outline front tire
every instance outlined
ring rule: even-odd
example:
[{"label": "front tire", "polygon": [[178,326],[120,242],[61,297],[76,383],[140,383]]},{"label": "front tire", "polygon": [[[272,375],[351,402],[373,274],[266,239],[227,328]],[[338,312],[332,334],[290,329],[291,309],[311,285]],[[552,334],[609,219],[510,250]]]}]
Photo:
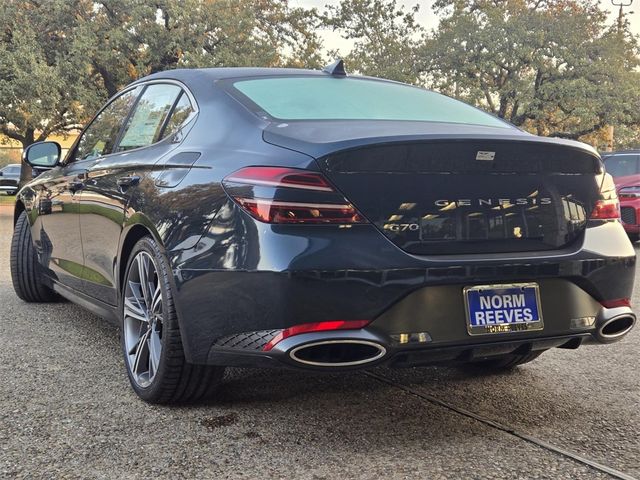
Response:
[{"label": "front tire", "polygon": [[130,382],[135,392],[146,402],[161,404],[195,402],[212,396],[221,382],[225,367],[194,365],[187,362],[184,354],[178,321],[169,280],[169,268],[157,243],[151,237],[143,237],[134,247],[130,255],[122,288],[121,323],[121,337],[125,364]]},{"label": "front tire", "polygon": [[34,247],[32,239],[30,226],[26,211],[23,211],[19,216],[15,225],[11,244],[10,257],[10,266],[13,286],[16,293],[19,298],[26,302],[32,303],[39,302],[51,302],[56,301],[58,297],[53,290],[44,283],[44,278],[38,267],[38,262],[37,253]]}]

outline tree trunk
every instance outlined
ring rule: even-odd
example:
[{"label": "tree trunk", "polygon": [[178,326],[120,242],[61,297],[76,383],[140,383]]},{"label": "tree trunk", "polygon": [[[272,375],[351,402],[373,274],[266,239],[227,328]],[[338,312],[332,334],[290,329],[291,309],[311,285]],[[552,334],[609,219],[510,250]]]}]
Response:
[{"label": "tree trunk", "polygon": [[[23,155],[21,172],[20,179],[19,187],[21,187],[32,179],[33,175],[31,166],[27,164],[24,160],[24,155]],[[30,128],[25,131],[24,140],[21,141],[23,149],[23,153],[27,147],[35,142],[35,133],[34,129]]]}]

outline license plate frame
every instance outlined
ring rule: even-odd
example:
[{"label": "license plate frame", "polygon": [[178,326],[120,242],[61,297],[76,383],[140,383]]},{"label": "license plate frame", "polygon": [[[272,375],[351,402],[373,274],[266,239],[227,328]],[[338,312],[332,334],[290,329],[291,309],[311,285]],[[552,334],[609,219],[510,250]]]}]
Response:
[{"label": "license plate frame", "polygon": [[[521,283],[481,285],[468,286],[463,289],[466,319],[466,327],[469,335],[489,335],[525,332],[539,331],[544,329],[544,325],[541,307],[539,284],[533,282]],[[505,302],[504,295],[512,295],[519,292],[524,293],[524,304],[523,309],[532,307],[531,302],[535,308],[531,313],[534,320],[528,321],[520,321],[493,323],[477,324],[481,322],[472,322],[472,313],[476,312],[476,306],[480,304],[480,297],[489,294],[502,296],[501,301]],[[516,316],[515,309],[509,307],[501,309],[493,308],[488,311],[499,311],[504,312],[508,309],[512,310],[511,319]],[[473,298],[474,292],[478,292],[477,299]],[[478,319],[477,315],[473,315],[474,319]],[[512,298],[513,303],[518,301]],[[529,296],[529,305],[528,303],[527,296]],[[503,313],[505,317],[509,314]]]}]

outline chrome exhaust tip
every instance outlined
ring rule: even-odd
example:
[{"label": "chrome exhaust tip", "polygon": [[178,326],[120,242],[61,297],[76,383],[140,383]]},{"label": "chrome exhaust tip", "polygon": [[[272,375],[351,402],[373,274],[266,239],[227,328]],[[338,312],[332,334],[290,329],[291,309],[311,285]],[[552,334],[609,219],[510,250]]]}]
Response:
[{"label": "chrome exhaust tip", "polygon": [[596,331],[596,338],[604,343],[611,343],[619,340],[630,332],[633,328],[637,319],[631,315],[621,315],[616,317],[615,317],[608,320],[599,325]]},{"label": "chrome exhaust tip", "polygon": [[366,340],[346,339],[342,340],[339,339],[335,340],[328,340],[313,342],[301,345],[292,349],[289,354],[290,358],[298,363],[310,366],[323,367],[346,367],[357,366],[377,361],[386,355],[386,351],[385,347],[378,343]]},{"label": "chrome exhaust tip", "polygon": [[600,315],[596,322],[596,331],[591,335],[600,343],[612,343],[620,340],[632,330],[636,322],[636,317],[629,307],[621,307],[621,308],[605,309]]}]

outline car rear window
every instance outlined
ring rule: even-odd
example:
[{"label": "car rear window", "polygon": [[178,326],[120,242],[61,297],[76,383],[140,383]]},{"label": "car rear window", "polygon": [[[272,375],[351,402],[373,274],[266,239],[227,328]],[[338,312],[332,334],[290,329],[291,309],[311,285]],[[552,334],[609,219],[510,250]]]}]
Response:
[{"label": "car rear window", "polygon": [[626,154],[624,155],[613,155],[604,158],[605,166],[606,171],[614,177],[619,177],[632,175],[640,173],[639,170],[638,161],[639,155]]},{"label": "car rear window", "polygon": [[298,77],[260,78],[234,81],[233,87],[251,101],[256,112],[281,120],[391,120],[445,122],[480,125],[494,127],[511,128],[508,124],[480,110],[461,102],[437,93],[403,84],[384,81],[353,78],[317,77]]}]

